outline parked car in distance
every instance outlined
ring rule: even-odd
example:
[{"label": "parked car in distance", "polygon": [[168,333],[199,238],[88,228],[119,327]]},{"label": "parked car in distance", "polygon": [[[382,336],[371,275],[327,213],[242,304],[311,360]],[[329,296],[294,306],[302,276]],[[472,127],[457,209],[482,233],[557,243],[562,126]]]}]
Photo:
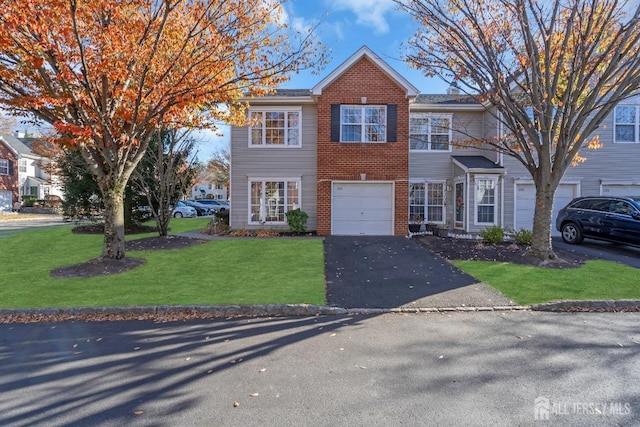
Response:
[{"label": "parked car in distance", "polygon": [[190,218],[197,217],[197,213],[196,209],[192,207],[187,205],[183,202],[179,201],[176,205],[173,213],[173,217],[178,218],[186,217]]},{"label": "parked car in distance", "polygon": [[212,207],[216,211],[222,211],[229,210],[229,204],[225,201],[221,200],[209,199],[198,199],[194,201]]},{"label": "parked car in distance", "polygon": [[580,244],[584,238],[589,238],[636,246],[640,246],[640,196],[627,197],[611,196],[587,196],[573,199],[567,206],[559,210],[556,222],[556,229],[561,232],[562,239],[569,244]]},{"label": "parked car in distance", "polygon": [[187,201],[182,201],[179,203],[184,203],[185,205],[193,207],[196,211],[198,216],[206,216],[213,215],[214,211],[213,207],[211,207],[201,203],[189,200]]}]

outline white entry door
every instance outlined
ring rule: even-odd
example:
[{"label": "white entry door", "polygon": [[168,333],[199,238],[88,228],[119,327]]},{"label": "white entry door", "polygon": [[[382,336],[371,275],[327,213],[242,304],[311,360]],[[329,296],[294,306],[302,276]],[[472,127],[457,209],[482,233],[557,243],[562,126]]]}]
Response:
[{"label": "white entry door", "polygon": [[[519,230],[523,228],[531,231],[533,227],[533,220],[535,208],[535,184],[516,184],[515,207],[515,217],[514,226],[515,230]],[[557,215],[557,211],[568,204],[574,197],[577,197],[578,188],[578,184],[560,184],[557,189],[554,199],[552,220],[551,227],[551,234],[558,237],[560,234],[555,228],[555,222]]]},{"label": "white entry door", "polygon": [[332,188],[332,235],[393,235],[394,223],[394,188],[393,183],[343,182],[334,182]]}]

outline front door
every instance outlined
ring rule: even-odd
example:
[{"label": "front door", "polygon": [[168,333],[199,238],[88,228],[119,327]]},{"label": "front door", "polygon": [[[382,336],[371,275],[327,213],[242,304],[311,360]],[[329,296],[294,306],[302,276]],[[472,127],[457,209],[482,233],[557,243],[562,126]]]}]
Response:
[{"label": "front door", "polygon": [[464,182],[455,182],[455,200],[454,223],[454,228],[459,229],[464,229],[465,219],[465,189]]}]

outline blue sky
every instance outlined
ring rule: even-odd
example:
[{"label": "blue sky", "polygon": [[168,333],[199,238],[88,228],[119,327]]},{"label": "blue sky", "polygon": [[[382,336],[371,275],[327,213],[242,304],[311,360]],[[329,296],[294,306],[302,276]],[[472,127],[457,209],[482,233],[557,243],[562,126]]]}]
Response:
[{"label": "blue sky", "polygon": [[[391,0],[290,0],[284,4],[284,19],[291,29],[304,31],[309,28],[317,26],[315,33],[317,38],[326,48],[331,50],[330,63],[317,74],[307,71],[293,76],[281,87],[292,89],[310,89],[365,44],[423,93],[445,93],[449,85],[437,78],[427,78],[418,70],[412,69],[401,59],[408,40],[415,32],[416,24],[408,14],[399,10],[396,3]],[[200,133],[199,158],[203,162],[209,159],[212,153],[228,142],[228,129],[222,127],[224,136],[216,137],[210,132]]]},{"label": "blue sky", "polygon": [[285,4],[286,20],[292,29],[302,29],[317,26],[316,34],[320,41],[332,52],[331,61],[317,76],[309,72],[292,76],[291,80],[282,87],[289,88],[310,88],[362,46],[366,45],[406,78],[423,93],[445,93],[448,85],[438,78],[427,78],[418,70],[412,69],[401,59],[409,38],[414,34],[417,25],[406,12],[398,10],[397,4],[391,0],[291,0]]}]

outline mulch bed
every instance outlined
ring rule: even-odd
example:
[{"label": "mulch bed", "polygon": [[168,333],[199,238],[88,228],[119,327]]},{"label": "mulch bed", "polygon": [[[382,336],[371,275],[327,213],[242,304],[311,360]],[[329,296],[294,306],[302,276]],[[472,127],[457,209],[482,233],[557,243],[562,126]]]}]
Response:
[{"label": "mulch bed", "polygon": [[[117,260],[99,257],[80,264],[55,269],[50,272],[50,276],[54,278],[84,278],[121,273],[135,268],[145,263],[145,259],[128,257]],[[200,244],[207,240],[197,239],[181,236],[170,235],[168,236],[156,236],[125,241],[125,251],[143,251],[164,250],[181,249]],[[81,234],[104,234],[104,223],[96,223],[75,227],[71,232]],[[125,230],[126,235],[154,232],[156,227],[138,225]]]}]

